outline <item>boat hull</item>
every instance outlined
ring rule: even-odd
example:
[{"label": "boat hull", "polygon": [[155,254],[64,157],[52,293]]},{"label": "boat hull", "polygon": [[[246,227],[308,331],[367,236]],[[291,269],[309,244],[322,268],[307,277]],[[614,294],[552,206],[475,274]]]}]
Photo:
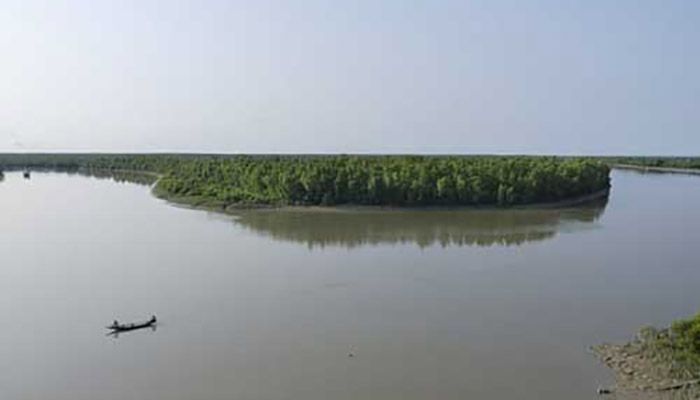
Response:
[{"label": "boat hull", "polygon": [[123,332],[130,331],[147,328],[155,326],[156,322],[155,320],[151,320],[143,323],[137,323],[118,325],[111,325],[106,328],[114,332]]}]

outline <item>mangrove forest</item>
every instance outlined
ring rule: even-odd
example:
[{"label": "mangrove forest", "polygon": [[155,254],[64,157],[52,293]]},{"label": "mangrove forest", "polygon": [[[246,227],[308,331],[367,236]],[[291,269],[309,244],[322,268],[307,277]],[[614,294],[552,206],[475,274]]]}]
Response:
[{"label": "mangrove forest", "polygon": [[312,156],[155,154],[151,155],[105,154],[0,154],[0,166],[5,169],[26,168],[60,170],[141,171],[161,175],[154,192],[159,196],[187,203],[217,207],[256,205],[284,206],[289,205],[358,205],[414,207],[429,206],[507,206],[554,202],[598,193],[609,188],[609,168],[605,163],[591,159],[575,158],[509,156],[362,156],[326,155]]}]

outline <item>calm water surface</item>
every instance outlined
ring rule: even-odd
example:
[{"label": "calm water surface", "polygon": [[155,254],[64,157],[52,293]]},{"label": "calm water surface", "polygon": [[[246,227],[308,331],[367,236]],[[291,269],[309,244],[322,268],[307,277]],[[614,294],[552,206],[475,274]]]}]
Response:
[{"label": "calm water surface", "polygon": [[[601,341],[624,341],[643,324],[665,325],[676,318],[694,314],[700,307],[700,230],[700,177],[615,172],[610,202],[567,210],[521,211],[312,213],[308,212],[251,212],[232,217],[174,207],[152,197],[147,186],[63,174],[35,173],[30,181],[10,172],[0,186],[0,399],[203,399],[594,399],[596,386],[610,379],[585,348]],[[107,337],[104,327],[116,318],[125,321],[143,319],[154,313],[162,320],[157,330]]]}]

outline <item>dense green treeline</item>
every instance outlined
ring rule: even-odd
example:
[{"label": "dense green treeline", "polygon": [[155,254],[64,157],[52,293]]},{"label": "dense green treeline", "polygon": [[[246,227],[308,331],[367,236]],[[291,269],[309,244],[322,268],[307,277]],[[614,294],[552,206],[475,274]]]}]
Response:
[{"label": "dense green treeline", "polygon": [[159,195],[220,206],[237,205],[332,205],[337,204],[419,206],[446,205],[497,205],[504,206],[557,201],[598,192],[609,187],[609,168],[601,162],[586,159],[543,157],[443,156],[272,156],[170,155],[166,154],[142,155],[97,154],[93,155],[49,154],[0,154],[0,165],[7,169],[20,168],[127,170],[156,172],[162,175],[156,188]]},{"label": "dense green treeline", "polygon": [[241,157],[180,163],[159,181],[159,189],[168,194],[179,196],[194,196],[218,201],[224,204],[327,205],[342,204],[414,206],[441,205],[511,205],[553,201],[589,194],[607,188],[609,169],[596,161],[522,157],[372,157],[338,156],[334,157],[273,157],[263,158]]}]

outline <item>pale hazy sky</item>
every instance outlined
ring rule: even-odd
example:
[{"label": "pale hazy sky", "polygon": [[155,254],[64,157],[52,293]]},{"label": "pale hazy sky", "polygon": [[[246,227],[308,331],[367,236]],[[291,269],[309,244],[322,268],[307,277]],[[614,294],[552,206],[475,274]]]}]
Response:
[{"label": "pale hazy sky", "polygon": [[700,154],[700,0],[493,0],[241,1],[57,1],[3,0],[0,6],[0,151],[195,151],[218,152],[349,152],[632,154]]}]

